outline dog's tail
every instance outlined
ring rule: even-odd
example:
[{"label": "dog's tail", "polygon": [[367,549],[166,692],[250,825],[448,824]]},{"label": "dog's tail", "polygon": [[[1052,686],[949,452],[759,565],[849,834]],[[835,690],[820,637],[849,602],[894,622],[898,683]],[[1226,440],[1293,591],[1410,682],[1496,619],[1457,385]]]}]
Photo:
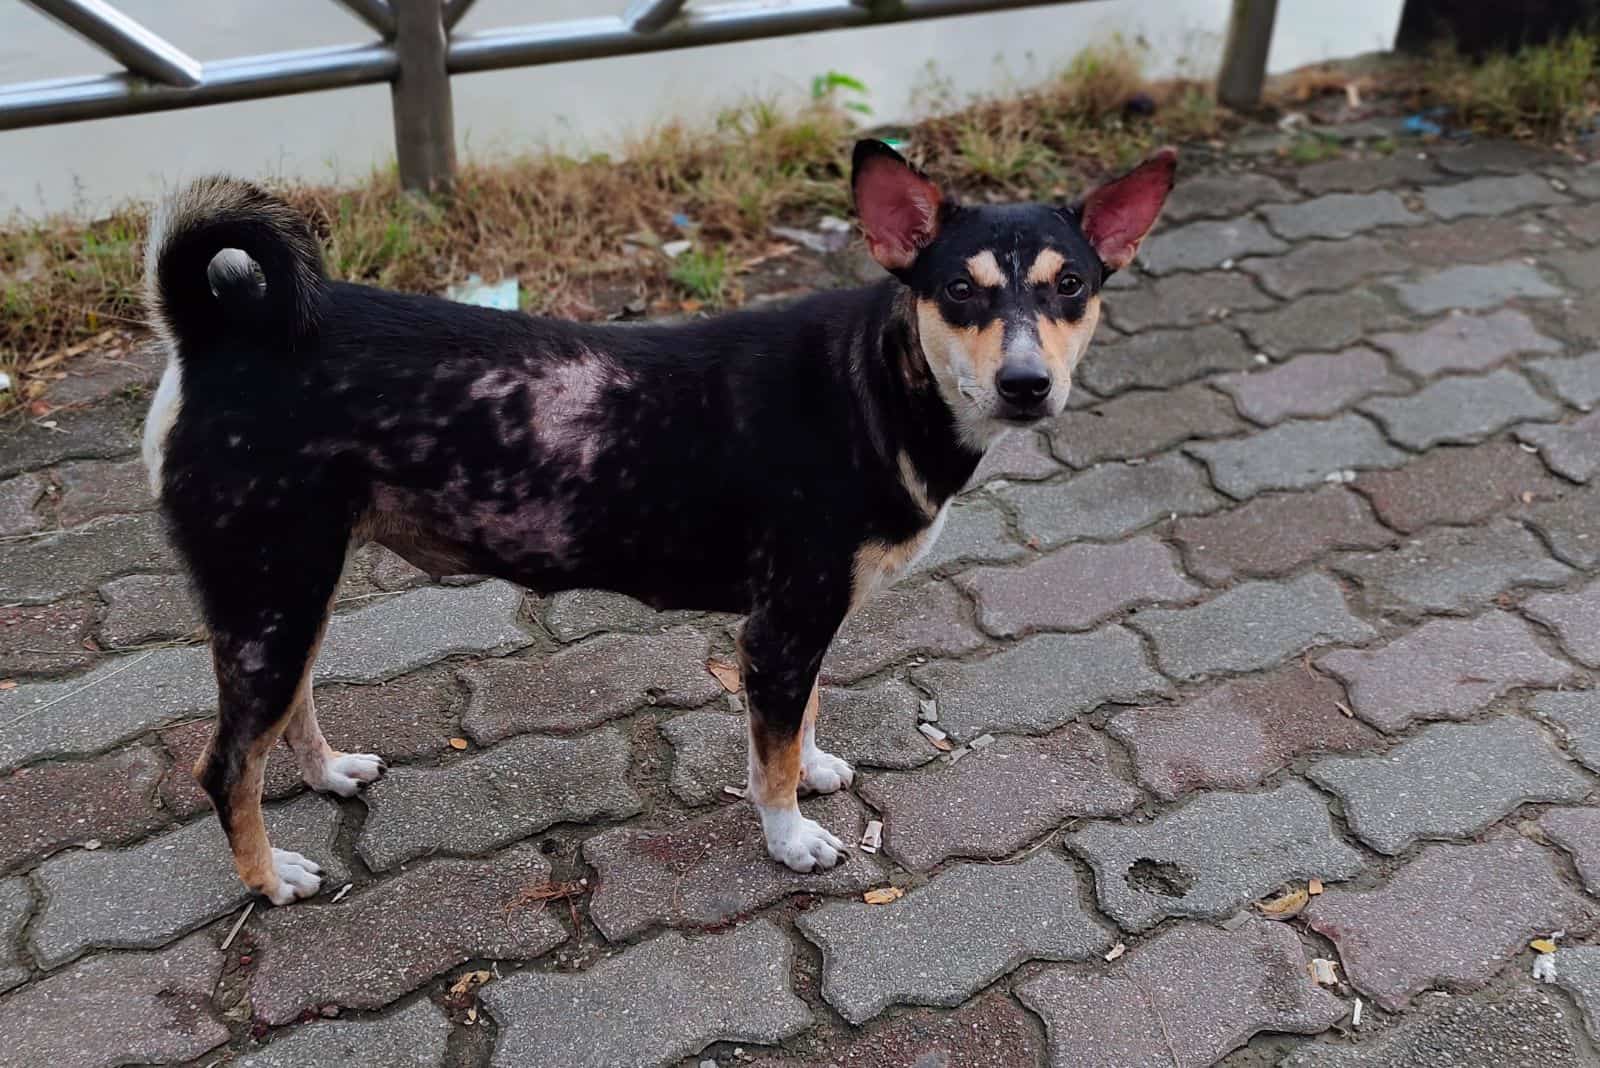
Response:
[{"label": "dog's tail", "polygon": [[154,329],[181,352],[191,352],[231,341],[293,349],[315,334],[327,284],[319,243],[305,220],[284,201],[247,182],[223,177],[200,178],[164,202],[152,222],[145,257],[145,300],[148,317]]}]

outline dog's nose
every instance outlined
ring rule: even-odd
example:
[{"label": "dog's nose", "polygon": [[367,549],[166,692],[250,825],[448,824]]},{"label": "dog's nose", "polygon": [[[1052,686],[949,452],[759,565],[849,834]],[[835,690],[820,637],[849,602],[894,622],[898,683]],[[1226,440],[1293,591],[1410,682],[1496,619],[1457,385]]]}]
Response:
[{"label": "dog's nose", "polygon": [[1049,374],[1042,367],[1023,365],[1019,366],[1002,366],[996,377],[996,388],[1002,398],[1014,404],[1031,404],[1042,400],[1050,391],[1052,384]]}]

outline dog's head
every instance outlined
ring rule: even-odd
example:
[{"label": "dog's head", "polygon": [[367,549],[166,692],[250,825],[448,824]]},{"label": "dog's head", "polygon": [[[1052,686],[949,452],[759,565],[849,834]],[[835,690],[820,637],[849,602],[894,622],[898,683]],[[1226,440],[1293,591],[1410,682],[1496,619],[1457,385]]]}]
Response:
[{"label": "dog's head", "polygon": [[1154,224],[1173,183],[1177,152],[1165,148],[1128,174],[1098,188],[1075,204],[958,205],[880,140],[862,140],[854,151],[852,185],[857,211],[872,256],[911,290],[924,357],[970,444],[983,448],[1005,426],[1028,425],[1059,414],[1066,404],[1072,372],[1088,345],[1099,318],[1101,288],[1113,271],[1127,266]]}]

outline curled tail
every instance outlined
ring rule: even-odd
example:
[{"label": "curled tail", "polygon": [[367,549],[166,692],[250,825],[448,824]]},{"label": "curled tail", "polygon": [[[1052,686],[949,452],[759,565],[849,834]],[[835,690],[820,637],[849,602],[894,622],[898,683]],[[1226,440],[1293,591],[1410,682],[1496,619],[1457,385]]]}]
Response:
[{"label": "curled tail", "polygon": [[145,259],[145,305],[150,322],[168,343],[189,351],[231,341],[294,348],[315,334],[327,284],[319,243],[305,220],[285,202],[247,182],[223,177],[199,179],[165,201],[152,221]]}]

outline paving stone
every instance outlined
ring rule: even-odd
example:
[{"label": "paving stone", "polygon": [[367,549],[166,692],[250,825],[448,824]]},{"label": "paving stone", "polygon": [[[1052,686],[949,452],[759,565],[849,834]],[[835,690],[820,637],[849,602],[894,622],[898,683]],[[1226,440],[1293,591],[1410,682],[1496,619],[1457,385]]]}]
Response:
[{"label": "paving stone", "polygon": [[1338,685],[1295,664],[1268,674],[1229,680],[1175,705],[1157,705],[1119,711],[1108,720],[1106,730],[1131,750],[1140,783],[1161,798],[1171,800],[1197,789],[1249,789],[1305,753],[1361,750],[1381,744],[1381,736],[1339,710],[1344,694]]},{"label": "paving stone", "polygon": [[[197,813],[209,813],[212,809],[209,799],[195,779],[192,769],[214,733],[216,719],[209,718],[175,725],[161,731],[161,740],[169,756],[170,766],[160,783],[159,795],[162,806],[177,818],[184,819]],[[301,791],[304,785],[295,757],[286,742],[273,747],[265,764],[263,798],[269,801],[285,799]],[[345,738],[329,733],[330,744],[344,751],[369,751],[347,743]],[[317,714],[320,722],[323,712],[322,695],[318,694]]]},{"label": "paving stone", "polygon": [[1567,490],[1554,499],[1537,503],[1522,511],[1522,517],[1539,532],[1557,558],[1585,570],[1594,570],[1600,566],[1600,538],[1597,534],[1597,524],[1600,520],[1600,482]]},{"label": "paving stone", "polygon": [[1577,690],[1534,694],[1527,700],[1527,708],[1543,719],[1556,725],[1567,741],[1570,751],[1589,769],[1600,773],[1600,690]]},{"label": "paving stone", "polygon": [[528,731],[578,732],[624,716],[650,705],[693,706],[713,699],[722,689],[706,668],[709,639],[694,629],[679,627],[659,635],[608,634],[542,658],[507,659],[474,664],[460,673],[471,694],[462,722],[465,733],[482,746]]},{"label": "paving stone", "polygon": [[1318,762],[1307,772],[1314,781],[1342,798],[1346,818],[1354,832],[1377,851],[1394,856],[1423,838],[1467,838],[1492,825],[1524,803],[1580,801],[1589,791],[1587,780],[1571,767],[1538,726],[1526,720],[1503,717],[1475,724],[1441,724],[1429,727],[1386,754],[1363,757],[1332,757]]},{"label": "paving stone", "polygon": [[1335,193],[1294,204],[1264,206],[1261,210],[1271,228],[1278,236],[1294,241],[1310,238],[1347,238],[1367,230],[1388,226],[1411,226],[1424,221],[1423,217],[1411,211],[1394,192],[1381,191],[1361,194]]},{"label": "paving stone", "polygon": [[67,845],[92,839],[116,843],[133,838],[158,826],[163,818],[150,801],[163,770],[162,760],[149,748],[137,747],[89,760],[50,763],[0,776],[0,871],[8,870]]},{"label": "paving stone", "polygon": [[0,537],[9,537],[32,533],[43,529],[45,525],[35,508],[46,489],[46,483],[35,474],[27,473],[0,482]]},{"label": "paving stone", "polygon": [[1293,199],[1293,192],[1273,178],[1262,174],[1245,172],[1204,175],[1187,178],[1176,185],[1163,210],[1163,218],[1178,223],[1206,217],[1234,217],[1264,203],[1275,203]]},{"label": "paving stone", "polygon": [[1392,439],[1409,448],[1421,451],[1442,443],[1456,443],[1482,440],[1507,426],[1523,420],[1547,420],[1561,417],[1561,407],[1537,394],[1522,376],[1506,368],[1481,376],[1453,376],[1440,379],[1408,397],[1378,397],[1365,402],[1360,409],[1378,419]]},{"label": "paving stone", "polygon": [[1192,438],[1210,438],[1235,433],[1245,428],[1226,399],[1199,382],[1167,390],[1139,390],[1123,394],[1091,408],[1066,413],[1056,421],[1052,433],[1055,453],[1073,467],[1083,468],[1108,460],[1124,460],[1151,455]]},{"label": "paving stone", "polygon": [[22,983],[29,977],[30,971],[18,952],[22,932],[32,910],[32,896],[24,878],[0,879],[0,993]]},{"label": "paving stone", "polygon": [[1038,738],[1004,737],[963,757],[958,763],[921,771],[888,773],[867,777],[858,792],[883,815],[885,851],[897,862],[915,871],[927,871],[950,857],[1001,859],[1068,819],[1124,814],[1139,804],[1142,795],[1112,772],[1104,739],[1084,725],[1075,724],[1054,735]]},{"label": "paving stone", "polygon": [[1556,955],[1556,982],[1573,997],[1581,1010],[1585,1027],[1592,1039],[1600,1040],[1600,946],[1575,946],[1560,949]]},{"label": "paving stone", "polygon": [[1468,176],[1487,174],[1516,174],[1569,162],[1560,155],[1547,149],[1506,140],[1475,140],[1462,147],[1439,152],[1436,157],[1439,166],[1449,173]]},{"label": "paving stone", "polygon": [[523,592],[506,582],[485,582],[465,587],[431,587],[414,590],[332,618],[316,667],[316,682],[379,682],[455,655],[499,655],[530,645],[532,639],[515,624]]},{"label": "paving stone", "polygon": [[[630,939],[656,926],[715,929],[730,925],[793,893],[857,894],[883,879],[883,872],[865,854],[853,849],[842,864],[825,872],[797,873],[769,859],[759,819],[748,805],[729,805],[692,821],[662,830],[620,827],[586,839],[582,856],[597,872],[587,913],[603,934],[613,942]],[[850,845],[860,840],[867,818],[848,793],[841,792],[803,802],[801,810]]]},{"label": "paving stone", "polygon": [[365,547],[370,553],[370,575],[374,585],[385,591],[398,592],[430,583],[431,579],[427,572],[413,565],[396,554],[382,546],[372,543]]},{"label": "paving stone", "polygon": [[[34,871],[45,898],[29,940],[42,966],[55,967],[91,947],[152,948],[242,906],[251,896],[236,874],[223,830],[215,818],[205,817],[126,849],[73,850],[52,856]],[[324,867],[324,889],[335,889],[349,876],[333,849],[339,810],[329,800],[307,796],[289,804],[265,809],[269,837],[276,846],[303,853]]]},{"label": "paving stone", "polygon": [[1141,265],[1149,274],[1160,275],[1174,271],[1211,269],[1249,255],[1282,253],[1289,248],[1258,221],[1248,218],[1237,218],[1232,220],[1196,222],[1159,232],[1146,242],[1140,254]]},{"label": "paving stone", "polygon": [[1483,987],[1531,938],[1593,922],[1597,909],[1562,881],[1548,855],[1529,841],[1511,839],[1471,845],[1432,845],[1394,874],[1382,888],[1362,891],[1330,888],[1314,900],[1304,914],[1313,930],[1334,941],[1348,977],[1355,987],[1390,1012],[1401,1011],[1416,993],[1437,985],[1467,991]]},{"label": "paving stone", "polygon": [[1584,166],[1565,171],[1561,174],[1576,195],[1591,199],[1600,198],[1600,164],[1592,162]]},{"label": "paving stone", "polygon": [[1132,703],[1169,692],[1169,685],[1147,665],[1142,645],[1132,632],[1115,625],[1086,634],[1038,635],[1008,647],[980,662],[933,664],[913,670],[911,680],[938,699],[940,728],[964,741],[993,730],[1049,731],[1108,702]]},{"label": "paving stone", "polygon": [[1511,589],[1523,586],[1558,587],[1576,576],[1569,567],[1550,558],[1537,538],[1514,519],[1500,518],[1478,527],[1435,529],[1382,553],[1346,554],[1333,563],[1334,569],[1359,581],[1369,601],[1386,612],[1461,612],[1484,606]]},{"label": "paving stone", "polygon": [[[1004,434],[988,449],[968,483],[969,487],[981,486],[997,478],[1031,481],[1048,478],[1061,472],[1060,466],[1044,447],[1041,437],[1035,432],[1014,430]],[[944,537],[948,537],[948,523]]]},{"label": "paving stone", "polygon": [[1364,193],[1388,187],[1417,185],[1441,180],[1441,176],[1430,159],[1417,157],[1415,153],[1397,152],[1387,157],[1331,160],[1299,168],[1294,177],[1301,189],[1314,195],[1336,192]]},{"label": "paving stone", "polygon": [[630,758],[627,740],[617,728],[602,728],[573,738],[524,736],[440,768],[394,767],[364,794],[370,813],[355,847],[365,863],[374,870],[385,870],[417,857],[436,853],[475,854],[499,847],[565,821],[583,822],[603,818],[627,818],[643,808],[627,779]]},{"label": "paving stone", "polygon": [[1570,406],[1586,412],[1593,410],[1600,401],[1600,349],[1577,357],[1567,358],[1549,358],[1531,361],[1526,365]]},{"label": "paving stone", "polygon": [[1428,377],[1447,371],[1483,371],[1517,354],[1560,352],[1560,342],[1541,334],[1525,314],[1513,309],[1503,309],[1486,315],[1452,314],[1421,331],[1380,334],[1372,338],[1372,343],[1392,353],[1403,368],[1416,375]]},{"label": "paving stone", "polygon": [[1544,261],[1556,269],[1577,292],[1591,294],[1600,289],[1600,250],[1558,252],[1544,257]]},{"label": "paving stone", "polygon": [[1167,516],[1204,514],[1218,508],[1224,500],[1207,488],[1198,468],[1178,454],[1168,454],[1142,464],[1104,463],[1062,484],[1041,487],[1007,486],[997,494],[1018,511],[1021,531],[1040,547],[1048,548],[1084,538],[1105,539],[1121,537]]},{"label": "paving stone", "polygon": [[1555,230],[1536,217],[1523,216],[1510,218],[1478,217],[1419,226],[1398,232],[1389,239],[1396,252],[1417,266],[1450,267],[1462,264],[1504,260],[1509,254],[1536,253],[1564,247]]},{"label": "paving stone", "polygon": [[1300,356],[1283,364],[1257,371],[1222,375],[1213,382],[1231,397],[1240,413],[1258,424],[1270,425],[1291,417],[1315,417],[1333,415],[1361,399],[1379,393],[1405,393],[1411,388],[1408,382],[1391,373],[1383,356],[1369,349],[1359,347],[1333,354]]},{"label": "paving stone", "polygon": [[1392,250],[1388,244],[1371,238],[1358,237],[1342,241],[1319,241],[1302,244],[1284,256],[1247,259],[1238,266],[1257,278],[1266,290],[1280,297],[1295,298],[1311,293],[1343,291],[1369,278],[1399,273],[1409,268],[1408,261]]},{"label": "paving stone", "polygon": [[1188,570],[1205,581],[1220,585],[1239,577],[1270,577],[1286,574],[1336,548],[1378,548],[1391,544],[1396,537],[1373,520],[1361,500],[1342,487],[1328,486],[1312,493],[1278,494],[1259,497],[1238,508],[1210,517],[1180,519],[1173,527],[1173,537],[1181,545]]},{"label": "paving stone", "polygon": [[1026,554],[1024,548],[1011,539],[1003,512],[991,501],[981,498],[959,498],[950,505],[943,531],[912,571],[914,576],[957,571],[960,565],[972,562],[998,563],[1015,559]]},{"label": "paving stone", "polygon": [[662,615],[641,602],[621,594],[595,590],[576,590],[556,593],[550,598],[544,617],[545,626],[563,643],[573,642],[598,632],[609,630],[648,630],[661,621]]},{"label": "paving stone", "polygon": [[1391,327],[1401,321],[1374,291],[1360,288],[1347,293],[1306,295],[1275,311],[1239,315],[1232,319],[1233,325],[1242,330],[1258,349],[1274,356],[1281,357],[1300,352],[1341,350],[1356,344],[1369,334]]},{"label": "paving stone", "polygon": [[150,492],[148,475],[141,459],[123,461],[83,461],[60,465],[53,473],[60,486],[57,519],[62,527],[73,527],[103,516],[152,510],[156,504]]},{"label": "paving stone", "polygon": [[1600,895],[1600,808],[1585,807],[1581,808],[1554,808],[1547,811],[1540,818],[1538,826],[1550,841],[1571,855],[1585,886],[1591,894]]},{"label": "paving stone", "polygon": [[1445,1065],[1478,1066],[1490,1068],[1580,1068],[1579,1054],[1560,1008],[1542,992],[1518,986],[1485,1003],[1456,999],[1429,1012],[1408,1015],[1379,1037],[1356,1045],[1328,1043],[1305,1045],[1281,1061],[1278,1068],[1438,1068]]},{"label": "paving stone", "polygon": [[1043,1037],[1038,1022],[1001,991],[974,999],[953,1012],[930,1010],[901,1012],[875,1026],[847,1035],[830,1036],[827,1046],[802,1059],[784,1053],[740,1059],[738,1063],[753,1068],[1015,1068],[1042,1063]]},{"label": "paving stone", "polygon": [[157,518],[149,513],[110,518],[55,535],[0,544],[0,603],[44,604],[73,594],[92,591],[115,575],[130,571],[172,571],[177,566],[166,545]]},{"label": "paving stone", "polygon": [[1371,626],[1351,615],[1338,584],[1327,576],[1313,573],[1282,582],[1256,581],[1241,584],[1192,609],[1136,609],[1128,624],[1148,636],[1155,646],[1157,662],[1164,672],[1177,678],[1192,679],[1219,672],[1246,672],[1268,667],[1313,646],[1334,643],[1359,643],[1377,635]]},{"label": "paving stone", "polygon": [[1135,387],[1162,389],[1198,379],[1214,372],[1239,370],[1252,365],[1254,354],[1237,331],[1221,325],[1207,325],[1184,330],[1161,330],[1145,331],[1124,341],[1091,347],[1076,372],[1076,378],[1095,394],[1107,396]]},{"label": "paving stone", "polygon": [[99,589],[108,605],[98,630],[106,645],[113,648],[138,645],[191,635],[199,630],[202,624],[190,594],[187,581],[181,575],[131,575],[109,581]]},{"label": "paving stone", "polygon": [[[1310,981],[1304,950],[1288,925],[1256,920],[1231,933],[1209,925],[1182,924],[1131,950],[1111,967],[1059,967],[1046,970],[1016,987],[1021,1000],[1046,1021],[1052,1065],[1086,1068],[1206,1068],[1260,1032],[1314,1034],[1332,1025],[1346,1012],[1342,1002]],[[1204,996],[1197,996],[1197,984],[1204,982]]]},{"label": "paving stone", "polygon": [[956,580],[977,602],[979,624],[989,634],[1013,638],[1035,630],[1083,630],[1135,604],[1191,600],[1205,591],[1182,578],[1171,551],[1154,537],[1146,536],[1108,545],[1086,544],[1067,546],[1019,568],[978,568]]},{"label": "paving stone", "polygon": [[0,1067],[17,1068],[58,1065],[76,1068],[106,1068],[133,1063],[162,1063],[194,1059],[230,1039],[229,1030],[212,1011],[211,996],[222,970],[223,956],[202,933],[157,952],[107,954],[93,957],[11,994],[0,1017]]},{"label": "paving stone", "polygon": [[1117,293],[1105,300],[1105,310],[1111,322],[1124,332],[1133,333],[1156,327],[1185,327],[1218,321],[1237,311],[1256,310],[1274,306],[1276,302],[1256,287],[1248,276],[1235,272],[1212,272],[1199,274],[1188,273],[1150,280],[1136,289]]},{"label": "paving stone", "polygon": [[1525,614],[1552,629],[1569,655],[1589,667],[1600,667],[1600,581],[1573,592],[1541,595],[1529,599],[1524,607]]},{"label": "paving stone", "polygon": [[1242,500],[1268,489],[1309,489],[1327,482],[1330,475],[1343,470],[1394,467],[1406,461],[1407,454],[1387,444],[1372,423],[1353,413],[1329,420],[1291,420],[1242,439],[1191,444],[1185,449],[1206,463],[1214,484],[1227,495]]},{"label": "paving stone", "polygon": [[377,1009],[464,962],[476,958],[533,959],[567,940],[568,932],[541,903],[525,899],[525,892],[549,882],[550,866],[533,847],[518,847],[489,860],[434,860],[349,895],[339,906],[338,921],[330,923],[323,910],[303,906],[267,910],[255,924],[256,965],[248,987],[256,1017],[274,1025],[292,1021],[304,1011],[332,1003],[346,1008]]},{"label": "paving stone", "polygon": [[1554,472],[1575,482],[1588,483],[1600,469],[1600,412],[1593,412],[1569,423],[1521,427],[1515,432],[1518,439],[1537,448],[1546,465]]},{"label": "paving stone", "polygon": [[52,428],[34,420],[12,420],[11,426],[0,432],[0,478],[8,478],[27,470],[78,459],[110,459],[132,454],[138,451],[144,417],[148,409],[148,402],[124,400],[83,409],[68,409],[51,414]]},{"label": "paving stone", "polygon": [[381,1065],[385,1068],[443,1068],[451,1024],[444,1012],[424,998],[388,1016],[376,1019],[327,1020],[309,1023],[274,1039],[268,1046],[248,1053],[231,1063],[237,1068],[303,1068],[307,1065]]},{"label": "paving stone", "polygon": [[1600,214],[1596,213],[1590,204],[1570,204],[1565,206],[1552,209],[1545,213],[1547,217],[1563,226],[1572,236],[1583,242],[1591,244],[1600,242]]},{"label": "paving stone", "polygon": [[1455,219],[1467,216],[1502,215],[1527,208],[1568,204],[1569,200],[1554,189],[1548,180],[1536,174],[1522,173],[1508,177],[1485,177],[1451,185],[1437,186],[1423,190],[1422,195],[1426,210],[1443,219]]},{"label": "paving stone", "polygon": [[1304,784],[1294,780],[1271,790],[1252,794],[1212,792],[1201,795],[1189,804],[1145,824],[1094,823],[1064,839],[1067,845],[1093,866],[1100,907],[1125,931],[1138,933],[1169,917],[1220,918],[1287,883],[1316,877],[1328,881],[1350,878],[1362,870],[1361,855],[1338,840],[1331,828],[1325,802]]},{"label": "paving stone", "polygon": [[1407,534],[1440,524],[1461,525],[1476,524],[1525,500],[1544,499],[1558,492],[1561,484],[1551,477],[1535,456],[1507,441],[1498,440],[1475,446],[1436,448],[1396,471],[1366,472],[1355,479],[1353,486],[1366,496],[1383,522]]},{"label": "paving stone", "polygon": [[836,636],[822,665],[822,680],[828,683],[850,683],[916,654],[938,657],[959,656],[973,651],[983,644],[982,637],[967,620],[968,606],[956,590],[942,581],[911,588],[899,587],[878,591],[848,618]]},{"label": "paving stone", "polygon": [[575,974],[523,972],[485,987],[481,997],[501,1027],[492,1063],[497,1068],[544,1064],[583,1068],[668,1066],[714,1042],[776,1043],[807,1028],[812,1013],[790,987],[792,949],[782,934],[768,922],[760,919],[725,935],[689,939],[670,931]]},{"label": "paving stone", "polygon": [[89,634],[96,606],[93,601],[80,596],[46,605],[0,606],[0,677],[39,674],[55,674],[87,666],[98,657]]},{"label": "paving stone", "polygon": [[126,350],[116,347],[88,350],[63,365],[63,377],[48,384],[42,398],[47,404],[59,407],[94,404],[119,394],[134,394],[142,399],[155,386],[166,363],[166,355],[158,345],[143,345]]},{"label": "paving stone", "polygon": [[[797,927],[823,951],[822,994],[848,1021],[859,1026],[895,1003],[954,1007],[1026,960],[1080,961],[1101,954],[1113,938],[1080,903],[1076,872],[1071,863],[1048,851],[1013,865],[958,865],[891,905],[876,906],[859,902],[830,902],[797,918]],[[952,945],[962,946],[961,953],[950,953]]]},{"label": "paving stone", "polygon": [[1426,315],[1457,309],[1478,309],[1491,308],[1518,298],[1549,299],[1562,296],[1562,291],[1548,281],[1535,268],[1515,260],[1487,265],[1464,265],[1443,269],[1414,282],[1395,282],[1394,287],[1402,303],[1414,312]]}]

